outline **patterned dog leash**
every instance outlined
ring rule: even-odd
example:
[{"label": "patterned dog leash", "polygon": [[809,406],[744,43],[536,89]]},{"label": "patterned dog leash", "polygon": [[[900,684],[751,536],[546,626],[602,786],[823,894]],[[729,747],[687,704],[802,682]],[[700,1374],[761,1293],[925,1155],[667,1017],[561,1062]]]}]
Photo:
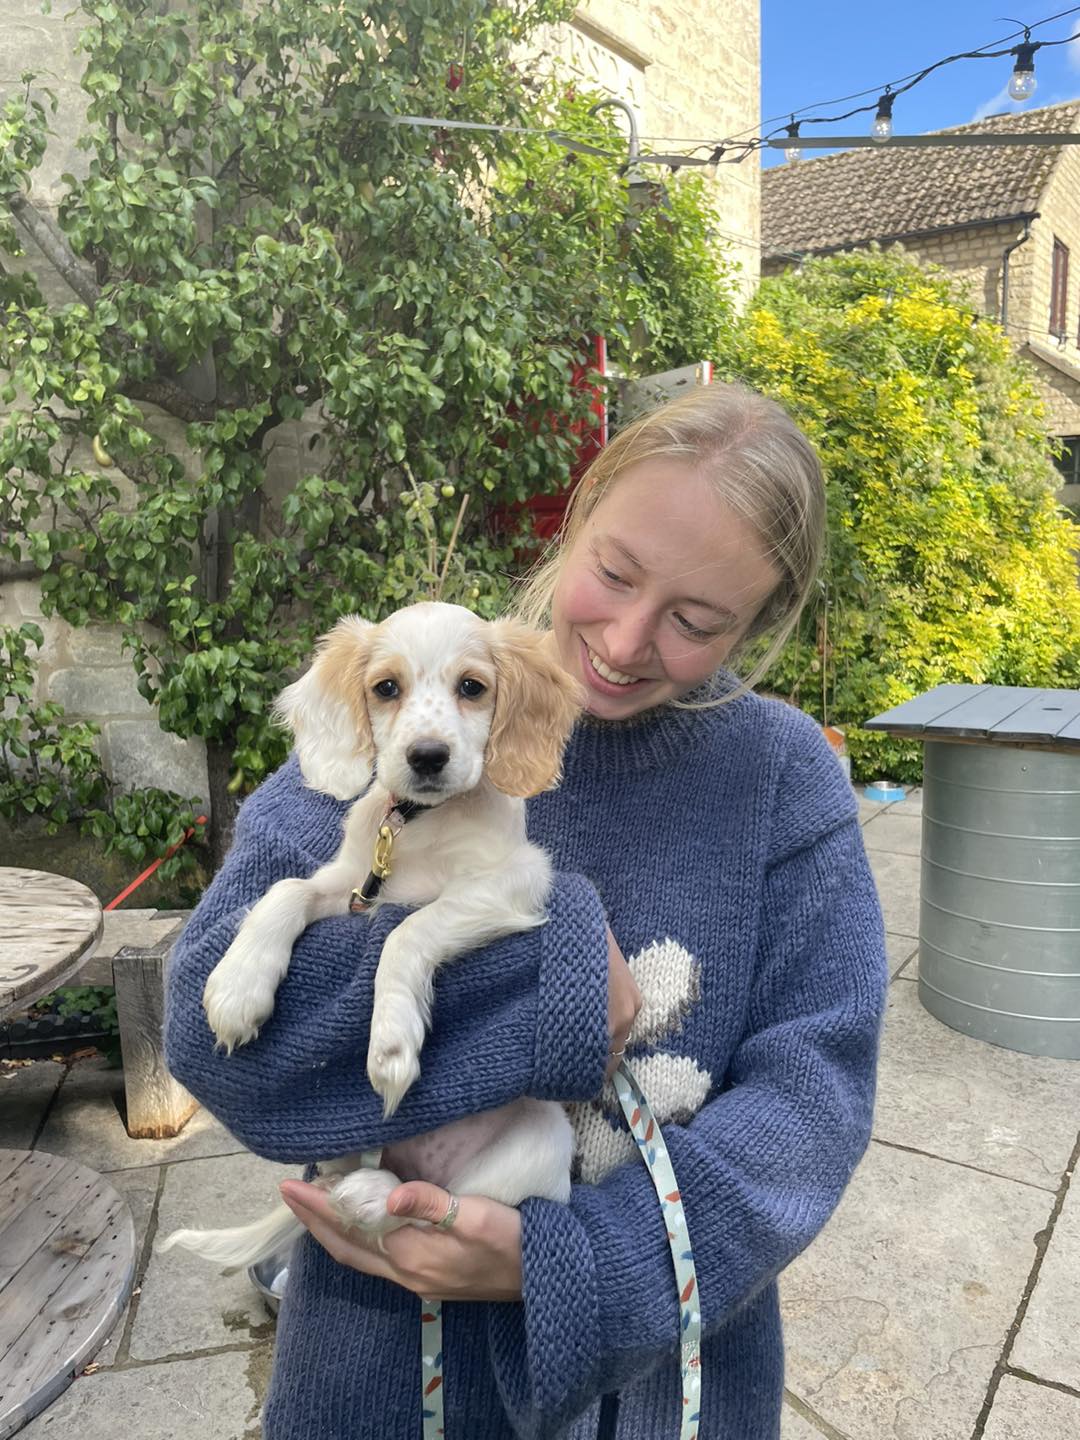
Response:
[{"label": "patterned dog leash", "polygon": [[[665,1222],[679,1296],[682,1391],[681,1440],[697,1440],[700,1409],[700,1358],[701,1320],[696,1271],[685,1213],[670,1157],[659,1126],[645,1096],[624,1059],[612,1077],[619,1102],[655,1188]],[[441,1301],[421,1301],[421,1349],[423,1369],[422,1440],[444,1440],[443,1387],[443,1350]]]}]

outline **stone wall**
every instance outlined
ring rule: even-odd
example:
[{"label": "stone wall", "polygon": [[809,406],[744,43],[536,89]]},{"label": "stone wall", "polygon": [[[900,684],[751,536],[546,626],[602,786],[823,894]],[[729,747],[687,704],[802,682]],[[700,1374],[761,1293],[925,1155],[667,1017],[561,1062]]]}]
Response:
[{"label": "stone wall", "polygon": [[[668,148],[652,140],[673,139],[717,140],[735,135],[756,133],[759,120],[760,24],[758,0],[728,0],[721,8],[707,0],[643,0],[592,0],[578,8],[571,23],[545,35],[545,42],[592,85],[628,102],[637,114],[645,151]],[[756,286],[760,271],[760,168],[756,153],[738,164],[720,164],[712,176],[721,217],[720,239],[741,269],[741,287],[745,299]]]}]

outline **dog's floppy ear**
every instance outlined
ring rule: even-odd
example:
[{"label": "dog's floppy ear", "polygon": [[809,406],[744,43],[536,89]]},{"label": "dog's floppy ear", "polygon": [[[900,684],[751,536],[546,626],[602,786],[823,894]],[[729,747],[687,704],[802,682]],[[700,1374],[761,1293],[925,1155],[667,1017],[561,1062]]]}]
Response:
[{"label": "dog's floppy ear", "polygon": [[494,716],[484,758],[487,775],[498,790],[522,799],[553,787],[560,777],[563,751],[584,699],[581,688],[549,652],[546,637],[513,619],[491,624],[491,645],[497,680]]},{"label": "dog's floppy ear", "polygon": [[274,705],[275,717],[294,732],[300,768],[308,785],[341,800],[352,799],[367,787],[371,779],[373,762],[373,739],[363,687],[374,626],[356,615],[340,618],[332,630],[319,639],[313,664],[305,674],[281,693]]}]

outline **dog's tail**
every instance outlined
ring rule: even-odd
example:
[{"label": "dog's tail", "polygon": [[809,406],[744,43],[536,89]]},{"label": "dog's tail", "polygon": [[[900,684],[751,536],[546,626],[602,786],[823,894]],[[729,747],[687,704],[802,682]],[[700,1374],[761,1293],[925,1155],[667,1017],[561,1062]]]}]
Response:
[{"label": "dog's tail", "polygon": [[179,1229],[155,1243],[155,1250],[161,1253],[178,1246],[209,1260],[225,1266],[244,1266],[252,1264],[286,1248],[305,1228],[286,1205],[281,1204],[262,1218],[247,1226],[216,1230]]}]

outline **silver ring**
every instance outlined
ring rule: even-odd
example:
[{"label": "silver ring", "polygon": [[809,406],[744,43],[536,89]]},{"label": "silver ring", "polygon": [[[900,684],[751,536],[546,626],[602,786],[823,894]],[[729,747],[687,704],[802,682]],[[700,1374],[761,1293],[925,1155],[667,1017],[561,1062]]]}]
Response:
[{"label": "silver ring", "polygon": [[449,1191],[449,1203],[447,1213],[441,1220],[434,1222],[433,1227],[446,1230],[452,1227],[457,1218],[460,1206],[459,1198]]},{"label": "silver ring", "polygon": [[614,1052],[609,1052],[609,1058],[620,1058],[624,1056],[626,1052],[626,1046],[622,1049]]}]

